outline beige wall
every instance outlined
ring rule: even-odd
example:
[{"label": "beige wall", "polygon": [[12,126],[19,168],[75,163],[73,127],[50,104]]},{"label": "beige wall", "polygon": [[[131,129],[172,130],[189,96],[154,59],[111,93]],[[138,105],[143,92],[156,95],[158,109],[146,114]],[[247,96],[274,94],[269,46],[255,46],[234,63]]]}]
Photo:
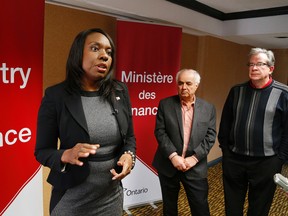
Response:
[{"label": "beige wall", "polygon": [[275,69],[273,73],[273,78],[279,81],[288,85],[288,49],[282,49],[284,50],[276,49],[278,50],[273,50],[274,52],[275,58],[276,60],[275,65]]},{"label": "beige wall", "polygon": [[[183,33],[182,42],[182,55],[181,68],[192,68],[197,70],[201,75],[201,83],[197,95],[209,101],[214,104],[217,110],[217,132],[221,115],[222,107],[229,90],[232,85],[245,81],[248,73],[246,65],[247,61],[247,55],[251,47],[237,44],[209,36],[200,37]],[[116,29],[116,20],[115,18],[98,14],[59,6],[45,3],[45,21],[44,44],[44,64],[43,89],[61,81],[65,78],[65,66],[68,53],[72,42],[77,33],[87,28],[96,27],[102,28],[107,32],[115,39]],[[284,83],[288,83],[288,50],[274,50],[276,58],[276,68],[273,76],[277,80]],[[44,170],[44,216],[48,215],[50,193],[51,187],[45,182],[49,171],[46,167]],[[218,140],[209,154],[208,159],[210,161],[221,157]]]},{"label": "beige wall", "polygon": [[48,86],[57,83],[65,78],[65,73],[66,61],[70,47],[73,41],[77,34],[81,31],[89,28],[96,27],[103,28],[114,40],[115,36],[115,31],[116,25],[115,18],[110,17],[101,15],[94,13],[72,9],[49,4],[45,3],[45,13],[44,36],[44,89]]},{"label": "beige wall", "polygon": [[[218,130],[222,108],[229,90],[234,84],[245,81],[247,78],[247,67],[246,69],[247,58],[246,58],[249,48],[244,46],[209,36],[201,37],[200,38],[198,57],[198,62],[197,66],[202,78],[199,90],[199,95],[203,98],[214,104],[216,108],[217,114],[217,132]],[[208,156],[209,161],[213,160],[221,156],[221,152],[219,146],[218,139],[215,144],[211,150]]]}]

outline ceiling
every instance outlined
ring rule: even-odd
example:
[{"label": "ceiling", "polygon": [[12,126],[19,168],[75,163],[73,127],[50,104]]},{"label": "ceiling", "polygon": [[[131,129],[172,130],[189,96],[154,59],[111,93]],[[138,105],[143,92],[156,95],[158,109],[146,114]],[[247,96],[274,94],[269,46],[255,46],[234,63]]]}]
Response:
[{"label": "ceiling", "polygon": [[109,15],[122,19],[129,19],[160,24],[180,26],[184,32],[196,35],[209,35],[233,42],[271,49],[283,49],[288,48],[288,0],[194,0],[46,0],[46,3],[56,4]]}]

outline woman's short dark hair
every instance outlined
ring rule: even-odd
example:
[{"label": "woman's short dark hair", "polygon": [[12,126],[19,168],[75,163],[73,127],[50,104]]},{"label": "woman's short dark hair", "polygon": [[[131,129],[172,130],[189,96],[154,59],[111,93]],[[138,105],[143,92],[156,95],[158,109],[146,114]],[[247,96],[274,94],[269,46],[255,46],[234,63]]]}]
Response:
[{"label": "woman's short dark hair", "polygon": [[66,65],[66,80],[68,87],[69,91],[75,92],[79,92],[82,88],[82,84],[81,81],[84,74],[85,73],[82,67],[84,45],[87,37],[88,36],[93,33],[100,33],[104,35],[109,41],[111,46],[112,54],[111,53],[112,59],[112,61],[110,69],[106,77],[100,83],[100,88],[99,90],[104,96],[109,94],[111,89],[107,88],[111,84],[113,76],[114,64],[115,46],[112,39],[111,38],[106,32],[99,28],[94,28],[86,30],[85,30],[79,33],[75,38],[71,46]]}]

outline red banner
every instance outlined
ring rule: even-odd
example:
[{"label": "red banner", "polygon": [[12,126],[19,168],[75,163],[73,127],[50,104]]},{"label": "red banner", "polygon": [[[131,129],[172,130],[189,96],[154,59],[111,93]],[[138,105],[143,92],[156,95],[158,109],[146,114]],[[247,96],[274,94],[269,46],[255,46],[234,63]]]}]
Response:
[{"label": "red banner", "polygon": [[[0,156],[1,160],[0,167],[1,172],[0,189],[1,193],[0,198],[0,215],[2,215],[24,187],[36,173],[39,168],[39,164],[33,155],[34,151],[36,132],[36,123],[38,109],[42,95],[43,45],[44,11],[44,1],[34,0],[28,0],[26,1],[18,0],[12,1],[2,1],[0,9],[0,26],[1,30],[0,39],[0,93],[1,97],[0,116]],[[21,215],[25,215],[24,211]]]},{"label": "red banner", "polygon": [[127,84],[129,89],[131,99],[137,147],[137,157],[148,165],[150,169],[153,169],[152,162],[157,146],[156,140],[154,136],[155,121],[155,117],[157,113],[157,107],[160,99],[171,95],[176,94],[176,86],[175,75],[180,67],[182,36],[182,28],[167,26],[135,22],[117,21],[117,66],[116,77]]}]

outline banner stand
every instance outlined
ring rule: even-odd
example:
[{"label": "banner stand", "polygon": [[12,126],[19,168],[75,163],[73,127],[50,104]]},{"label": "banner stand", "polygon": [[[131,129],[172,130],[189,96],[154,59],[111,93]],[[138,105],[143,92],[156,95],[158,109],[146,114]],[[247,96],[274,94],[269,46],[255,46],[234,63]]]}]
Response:
[{"label": "banner stand", "polygon": [[1,30],[0,39],[0,93],[1,97],[0,116],[1,120],[0,129],[0,156],[2,163],[0,163],[1,176],[0,185],[0,215],[7,216],[24,215],[35,216],[39,216],[43,215],[43,194],[42,190],[43,184],[41,167],[34,157],[34,150],[36,139],[36,133],[37,115],[42,96],[43,68],[43,51],[44,29],[44,11],[45,1],[33,0],[21,1],[23,0],[16,0],[12,1],[2,1],[0,9],[0,26]]},{"label": "banner stand", "polygon": [[160,185],[157,172],[152,165],[152,161],[158,145],[154,136],[154,129],[159,100],[168,96],[177,94],[175,75],[179,70],[181,59],[182,29],[178,27],[139,22],[133,22],[117,20],[117,53],[116,78],[121,81],[127,84],[131,100],[133,120],[136,139],[137,150],[136,154],[137,158],[136,164],[130,175],[123,179],[124,195],[124,209],[127,210],[134,207],[148,204],[158,202],[162,200]]}]

